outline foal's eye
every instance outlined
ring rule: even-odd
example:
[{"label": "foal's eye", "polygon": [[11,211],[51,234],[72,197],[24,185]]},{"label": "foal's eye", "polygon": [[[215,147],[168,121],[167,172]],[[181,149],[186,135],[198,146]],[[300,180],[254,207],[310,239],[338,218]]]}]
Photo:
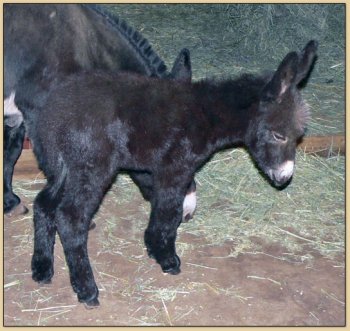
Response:
[{"label": "foal's eye", "polygon": [[278,132],[272,131],[272,135],[275,140],[279,142],[285,143],[286,142],[288,138],[279,133]]}]

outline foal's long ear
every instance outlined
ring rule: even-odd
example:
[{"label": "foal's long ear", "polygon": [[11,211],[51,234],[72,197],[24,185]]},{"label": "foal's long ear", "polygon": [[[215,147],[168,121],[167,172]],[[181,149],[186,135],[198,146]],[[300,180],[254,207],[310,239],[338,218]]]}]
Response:
[{"label": "foal's long ear", "polygon": [[299,56],[299,60],[298,71],[296,79],[296,84],[299,84],[308,74],[314,62],[318,45],[317,41],[313,40],[312,40],[307,43],[307,44],[304,49],[300,52]]},{"label": "foal's long ear", "polygon": [[293,84],[295,84],[295,80],[298,72],[298,68],[299,58],[297,52],[292,52],[287,54],[280,64],[277,70],[274,74],[272,78],[263,90],[261,100],[264,101],[272,101],[277,100],[282,97],[286,90]]},{"label": "foal's long ear", "polygon": [[188,49],[184,48],[180,51],[180,52],[175,61],[170,75],[170,78],[181,81],[187,82],[191,82],[192,76],[191,66],[190,53]]}]

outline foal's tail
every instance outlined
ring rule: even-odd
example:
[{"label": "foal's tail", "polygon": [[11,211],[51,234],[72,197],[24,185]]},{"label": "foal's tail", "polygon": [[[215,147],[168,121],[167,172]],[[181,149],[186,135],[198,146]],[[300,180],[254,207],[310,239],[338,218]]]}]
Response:
[{"label": "foal's tail", "polygon": [[56,172],[52,175],[48,175],[47,180],[50,185],[50,193],[53,198],[59,198],[63,193],[66,180],[68,172],[68,168],[60,152],[56,161],[58,162],[54,165],[55,171]]}]

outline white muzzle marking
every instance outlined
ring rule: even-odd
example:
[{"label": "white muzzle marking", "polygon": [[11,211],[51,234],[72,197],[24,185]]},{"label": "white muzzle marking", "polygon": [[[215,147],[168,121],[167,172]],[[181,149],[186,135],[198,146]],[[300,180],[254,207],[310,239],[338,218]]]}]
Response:
[{"label": "white muzzle marking", "polygon": [[288,160],[280,165],[280,166],[274,173],[277,180],[281,180],[285,179],[286,180],[290,178],[293,174],[294,170],[294,161]]}]

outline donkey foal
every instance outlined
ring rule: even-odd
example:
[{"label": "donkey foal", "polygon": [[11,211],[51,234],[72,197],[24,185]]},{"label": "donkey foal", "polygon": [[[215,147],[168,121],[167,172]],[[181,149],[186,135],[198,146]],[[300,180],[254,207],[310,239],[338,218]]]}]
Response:
[{"label": "donkey foal", "polygon": [[98,291],[88,258],[87,245],[89,224],[103,197],[118,173],[123,170],[136,174],[148,174],[152,182],[143,193],[151,203],[150,219],[144,238],[148,254],[158,262],[165,273],[176,274],[180,273],[180,260],[176,253],[175,244],[177,229],[182,219],[184,197],[194,179],[195,172],[204,164],[213,153],[236,144],[244,144],[259,167],[276,186],[286,185],[293,174],[297,141],[304,133],[308,112],[297,87],[307,75],[316,55],[317,43],[311,40],[300,53],[294,52],[287,54],[273,75],[258,77],[246,74],[235,80],[215,81],[206,80],[194,83],[150,78],[126,73],[115,74],[98,71],[82,73],[64,79],[53,88],[46,103],[29,129],[29,134],[34,144],[34,151],[47,178],[47,185],[37,196],[34,206],[34,218],[35,236],[32,263],[33,279],[38,282],[49,282],[53,275],[53,256],[55,232],[59,234],[69,268],[71,282],[79,300],[89,306],[98,305]]}]

